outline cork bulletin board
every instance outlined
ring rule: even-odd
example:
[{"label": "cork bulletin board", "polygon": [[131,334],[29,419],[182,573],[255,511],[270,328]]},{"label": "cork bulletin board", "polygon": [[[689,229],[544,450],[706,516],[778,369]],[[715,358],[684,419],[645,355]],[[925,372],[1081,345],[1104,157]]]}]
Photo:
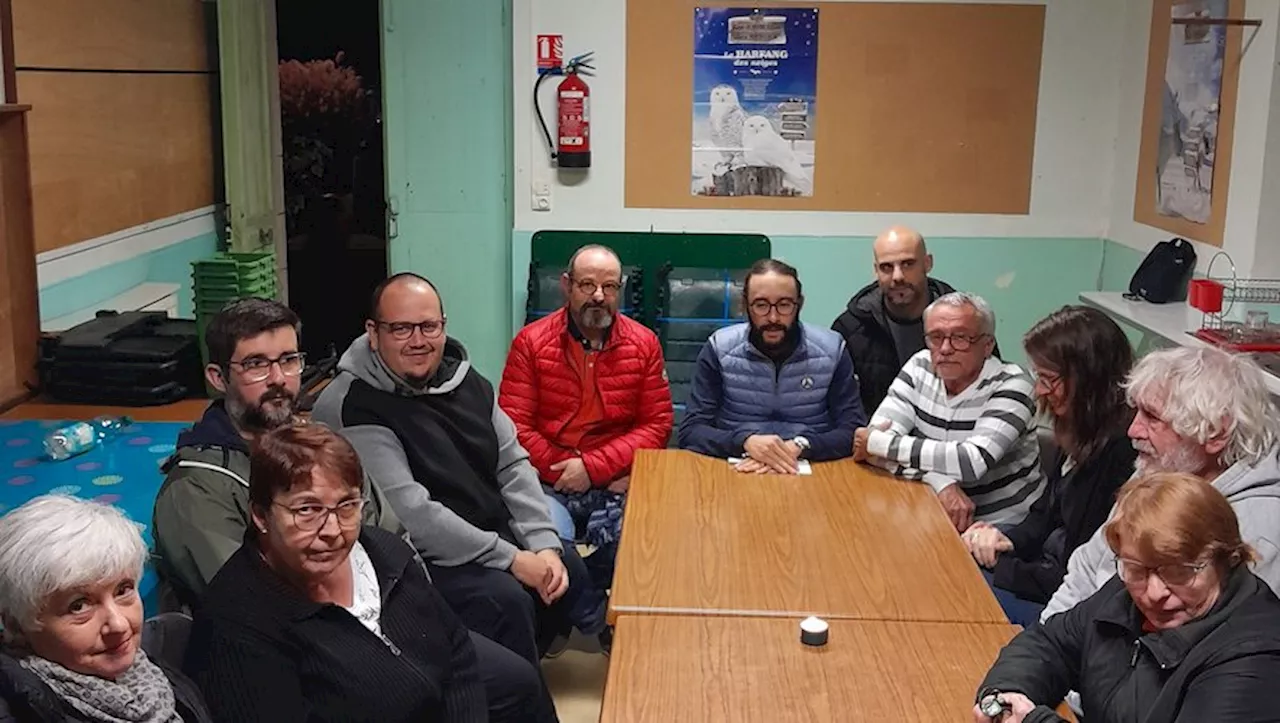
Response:
[{"label": "cork bulletin board", "polygon": [[[913,3],[804,3],[820,10],[817,98],[821,108],[815,131],[816,158],[812,197],[698,197],[690,193],[693,20],[697,6],[748,6],[752,3],[699,3],[692,0],[631,0],[627,5],[627,45],[625,206],[651,208],[1029,214],[1045,9],[1044,5]],[[777,2],[759,7],[788,6],[792,3]]]},{"label": "cork bulletin board", "polygon": [[[1161,153],[1161,132],[1166,72],[1172,23],[1174,0],[1155,0],[1152,13],[1138,167],[1135,180],[1134,221],[1165,230],[1182,237],[1221,247],[1227,213],[1228,188],[1231,169],[1239,74],[1243,48],[1243,36],[1252,29],[1235,26],[1225,28],[1226,38],[1222,67],[1216,146],[1212,167],[1212,184],[1208,217],[1202,224],[1176,216],[1162,215],[1157,209],[1158,158]],[[1245,0],[1227,0],[1227,16],[1237,19],[1245,14]]]}]

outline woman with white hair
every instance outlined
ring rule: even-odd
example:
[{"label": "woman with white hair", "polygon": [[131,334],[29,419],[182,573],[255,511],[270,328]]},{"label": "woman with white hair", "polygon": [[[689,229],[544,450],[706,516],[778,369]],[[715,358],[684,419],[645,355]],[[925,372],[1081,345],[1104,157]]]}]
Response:
[{"label": "woman with white hair", "polygon": [[194,684],[164,662],[150,659],[141,649],[143,608],[137,587],[148,552],[137,528],[118,509],[74,497],[50,495],[36,498],[0,518],[0,618],[4,625],[0,664],[0,723],[53,722],[82,723],[195,723],[211,720]]}]

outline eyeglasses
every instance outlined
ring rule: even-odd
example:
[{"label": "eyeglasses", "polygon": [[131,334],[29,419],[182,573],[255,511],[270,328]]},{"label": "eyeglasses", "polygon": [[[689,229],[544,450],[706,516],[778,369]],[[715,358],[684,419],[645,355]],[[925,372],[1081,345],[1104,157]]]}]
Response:
[{"label": "eyeglasses", "polygon": [[419,330],[425,339],[437,339],[443,335],[447,319],[440,320],[430,320],[416,323],[412,322],[393,322],[375,321],[378,326],[387,329],[392,337],[397,340],[406,340],[412,337],[415,330]]},{"label": "eyeglasses", "polygon": [[1046,388],[1052,390],[1061,380],[1061,375],[1056,373],[1039,371],[1033,368],[1032,375],[1035,381],[1044,384]]},{"label": "eyeglasses", "polygon": [[1139,562],[1116,557],[1115,563],[1117,575],[1128,585],[1145,587],[1151,574],[1155,574],[1167,587],[1185,587],[1191,584],[1202,570],[1209,565],[1208,561],[1193,564],[1185,563],[1170,564],[1153,567],[1143,565]]},{"label": "eyeglasses", "polygon": [[255,356],[237,361],[231,360],[229,364],[240,368],[245,380],[250,383],[255,383],[264,381],[270,377],[273,366],[278,364],[283,375],[288,376],[300,376],[305,366],[305,353],[299,352],[293,352],[284,354],[273,359],[262,356]]},{"label": "eyeglasses", "polygon": [[749,307],[754,314],[761,317],[766,316],[772,311],[776,310],[780,316],[788,316],[796,311],[798,307],[798,302],[793,299],[785,298],[775,302],[770,302],[765,299],[757,299],[749,303]]},{"label": "eyeglasses", "polygon": [[944,342],[949,340],[952,348],[956,351],[967,351],[974,344],[986,338],[987,334],[968,335],[964,334],[946,334],[938,332],[925,334],[925,342],[927,347],[934,350],[942,348]]},{"label": "eyeglasses", "polygon": [[287,510],[292,514],[294,525],[300,530],[309,532],[319,530],[323,528],[331,514],[337,517],[339,526],[344,529],[353,529],[360,526],[361,520],[361,515],[365,500],[361,498],[357,498],[344,501],[332,507],[311,503],[301,505],[293,508],[273,500],[272,504]]},{"label": "eyeglasses", "polygon": [[575,287],[583,294],[589,296],[594,295],[597,290],[601,290],[606,297],[612,297],[617,295],[623,287],[623,283],[608,281],[601,284],[597,284],[593,281],[588,279],[576,280],[571,280]]}]

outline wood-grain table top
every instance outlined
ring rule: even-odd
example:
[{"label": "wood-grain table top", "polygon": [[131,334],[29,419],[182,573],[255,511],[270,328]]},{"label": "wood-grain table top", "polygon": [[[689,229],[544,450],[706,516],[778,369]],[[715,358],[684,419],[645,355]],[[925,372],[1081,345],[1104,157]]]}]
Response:
[{"label": "wood-grain table top", "polygon": [[1006,623],[1006,619],[929,486],[903,481],[850,461],[814,464],[811,476],[749,475],[735,473],[726,461],[675,450],[639,451],[634,463],[610,603],[610,620],[634,613],[775,616],[800,618],[812,614],[836,618],[957,622]]},{"label": "wood-grain table top", "polygon": [[971,723],[976,690],[1004,644],[1017,633],[1018,627],[1007,624],[939,623],[831,619],[828,644],[815,648],[800,643],[798,621],[778,618],[659,615],[625,615],[617,623],[600,723],[734,722],[739,723],[908,721],[917,723],[960,721]]}]

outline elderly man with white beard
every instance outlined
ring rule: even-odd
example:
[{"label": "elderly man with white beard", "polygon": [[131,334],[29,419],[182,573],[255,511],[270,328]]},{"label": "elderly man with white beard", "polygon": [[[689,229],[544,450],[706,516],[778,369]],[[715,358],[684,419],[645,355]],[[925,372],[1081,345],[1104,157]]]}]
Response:
[{"label": "elderly man with white beard", "polygon": [[[1135,473],[1176,472],[1195,474],[1212,483],[1229,501],[1238,518],[1243,541],[1254,548],[1258,558],[1252,570],[1274,590],[1280,588],[1280,415],[1265,383],[1264,373],[1251,359],[1215,348],[1179,348],[1151,352],[1136,365],[1126,385],[1128,402],[1137,411],[1128,433],[1138,454]],[[1042,614],[1041,621],[1073,607],[1101,588],[1116,572],[1115,558],[1099,530],[1090,541],[1078,548],[1069,559],[1067,575]]]}]

